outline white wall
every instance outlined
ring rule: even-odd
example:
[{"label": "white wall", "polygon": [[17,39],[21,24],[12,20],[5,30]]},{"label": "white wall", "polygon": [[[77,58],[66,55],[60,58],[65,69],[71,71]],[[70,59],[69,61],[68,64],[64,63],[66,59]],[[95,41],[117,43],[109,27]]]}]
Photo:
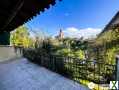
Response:
[{"label": "white wall", "polygon": [[20,53],[20,48],[16,47],[18,48],[14,48],[13,46],[9,46],[3,45],[1,46],[0,44],[0,62],[3,61],[15,58],[23,56],[22,55],[21,51]]}]

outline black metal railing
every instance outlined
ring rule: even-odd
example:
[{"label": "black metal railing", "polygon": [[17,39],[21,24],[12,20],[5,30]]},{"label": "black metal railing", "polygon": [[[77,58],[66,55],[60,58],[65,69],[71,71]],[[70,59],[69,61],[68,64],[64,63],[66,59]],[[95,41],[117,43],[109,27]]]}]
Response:
[{"label": "black metal railing", "polygon": [[[32,57],[28,57],[28,55],[26,55],[27,58],[33,62],[34,62],[53,71],[58,73],[64,76],[76,81],[77,82],[81,83],[81,80],[85,82],[84,83],[87,81],[96,83],[97,84],[109,84],[110,81],[116,81],[116,65],[107,64],[103,62],[100,62],[96,60],[91,61],[89,60],[81,60],[76,58],[68,57],[63,57],[56,55],[50,55],[40,54],[40,52],[37,56],[34,52],[33,55],[29,55]],[[35,57],[32,56],[35,55]],[[31,51],[30,53],[32,53]]]}]

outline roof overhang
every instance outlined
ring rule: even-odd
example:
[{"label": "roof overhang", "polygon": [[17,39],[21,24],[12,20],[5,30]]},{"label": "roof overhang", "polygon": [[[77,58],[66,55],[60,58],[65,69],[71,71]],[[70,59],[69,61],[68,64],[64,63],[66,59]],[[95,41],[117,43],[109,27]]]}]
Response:
[{"label": "roof overhang", "polygon": [[116,14],[111,20],[105,27],[101,33],[100,32],[99,36],[103,33],[111,29],[119,27],[119,10]]},{"label": "roof overhang", "polygon": [[11,31],[18,27],[18,26],[22,25],[33,18],[33,16],[37,16],[35,15],[42,13],[40,12],[44,12],[44,10],[49,8],[50,6],[55,4],[56,2],[56,0],[0,0],[0,32],[5,31]]}]

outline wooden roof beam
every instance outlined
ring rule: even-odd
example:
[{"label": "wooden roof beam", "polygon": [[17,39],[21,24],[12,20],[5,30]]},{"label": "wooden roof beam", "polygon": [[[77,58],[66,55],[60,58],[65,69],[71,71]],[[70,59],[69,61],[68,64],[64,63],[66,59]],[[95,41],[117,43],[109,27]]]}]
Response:
[{"label": "wooden roof beam", "polygon": [[20,9],[21,9],[24,3],[24,0],[19,0],[13,9],[12,12],[8,18],[4,25],[1,29],[2,30],[4,30],[10,23],[15,17]]}]

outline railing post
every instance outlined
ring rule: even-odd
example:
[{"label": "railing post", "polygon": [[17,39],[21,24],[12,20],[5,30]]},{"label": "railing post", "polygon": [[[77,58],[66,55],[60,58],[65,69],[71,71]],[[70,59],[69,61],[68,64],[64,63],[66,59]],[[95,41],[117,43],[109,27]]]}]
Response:
[{"label": "railing post", "polygon": [[116,55],[116,81],[119,81],[119,55]]}]

